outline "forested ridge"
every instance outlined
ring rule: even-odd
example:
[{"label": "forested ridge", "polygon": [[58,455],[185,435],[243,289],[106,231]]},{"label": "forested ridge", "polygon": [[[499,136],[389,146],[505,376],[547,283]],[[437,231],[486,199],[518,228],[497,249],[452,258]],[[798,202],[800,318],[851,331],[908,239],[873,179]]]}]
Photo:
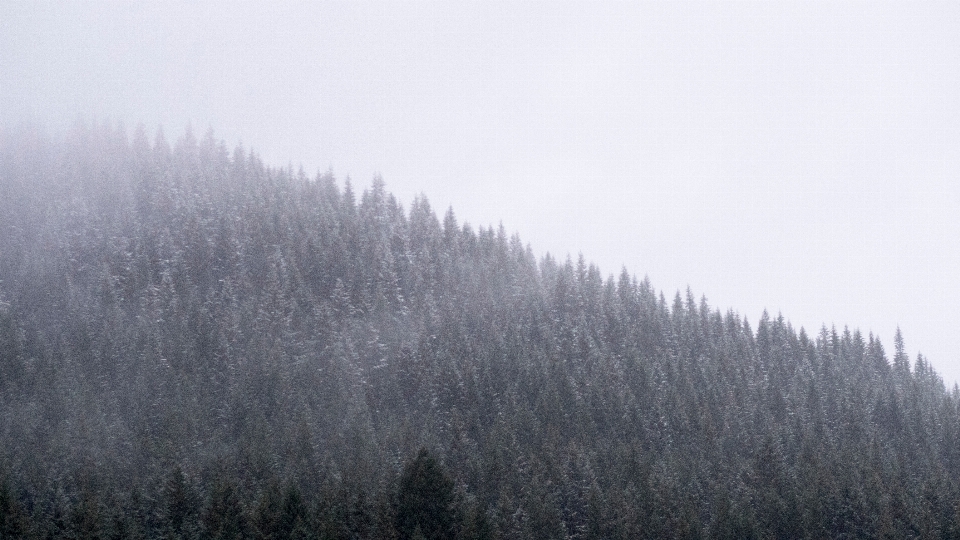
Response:
[{"label": "forested ridge", "polygon": [[440,217],[422,196],[403,208],[378,177],[358,194],[347,180],[264,165],[254,152],[228,149],[210,133],[198,140],[189,130],[172,145],[159,134],[94,123],[55,136],[29,126],[0,132],[0,538],[960,538],[960,390],[947,388],[925,358],[908,359],[898,332],[888,354],[878,337],[847,328],[796,329],[779,314],[750,321],[733,311],[722,312],[689,292],[666,295],[624,270],[609,278],[586,260],[540,258],[504,229],[460,224],[451,209]]}]

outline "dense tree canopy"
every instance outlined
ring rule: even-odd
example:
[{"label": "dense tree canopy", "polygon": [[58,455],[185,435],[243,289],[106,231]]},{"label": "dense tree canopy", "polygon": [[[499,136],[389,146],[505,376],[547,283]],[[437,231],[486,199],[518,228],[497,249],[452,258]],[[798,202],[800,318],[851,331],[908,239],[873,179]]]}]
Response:
[{"label": "dense tree canopy", "polygon": [[878,338],[848,329],[796,330],[784,317],[765,314],[753,324],[733,311],[720,312],[689,292],[668,297],[625,271],[609,278],[584,260],[541,258],[502,229],[460,224],[451,209],[440,219],[423,196],[403,209],[378,177],[362,193],[328,173],[309,178],[300,170],[267,168],[252,151],[228,150],[210,134],[198,141],[189,131],[171,147],[160,132],[151,143],[143,130],[83,125],[58,138],[30,128],[0,132],[0,525],[1,537],[226,538],[717,538],[960,537],[960,391],[947,389],[925,358],[907,359],[899,332],[890,360]]}]

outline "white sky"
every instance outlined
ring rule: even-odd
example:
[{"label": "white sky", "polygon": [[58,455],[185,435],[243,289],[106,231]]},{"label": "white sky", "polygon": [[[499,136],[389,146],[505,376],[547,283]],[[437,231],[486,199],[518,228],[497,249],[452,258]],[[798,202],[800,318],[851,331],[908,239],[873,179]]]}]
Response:
[{"label": "white sky", "polygon": [[764,307],[815,333],[823,323],[875,332],[891,353],[894,328],[900,324],[912,355],[921,350],[952,385],[960,373],[960,2],[721,2],[701,3],[501,2],[270,3],[202,2],[21,2],[0,1],[0,122],[38,121],[56,130],[83,118],[163,125],[171,140],[190,122],[198,136],[211,126],[231,147],[241,141],[273,165],[302,164],[311,173],[328,167],[363,188],[377,171],[405,204],[422,191],[439,212],[452,204],[459,218],[478,226],[501,222],[541,253],[584,255],[610,274],[624,266],[669,294],[688,286],[723,310],[734,308],[755,323]]}]

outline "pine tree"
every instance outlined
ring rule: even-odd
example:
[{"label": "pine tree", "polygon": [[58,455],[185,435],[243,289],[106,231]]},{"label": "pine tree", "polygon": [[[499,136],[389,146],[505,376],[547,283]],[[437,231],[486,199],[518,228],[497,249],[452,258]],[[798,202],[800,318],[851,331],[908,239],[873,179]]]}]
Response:
[{"label": "pine tree", "polygon": [[10,488],[5,476],[0,471],[0,540],[26,538],[29,530],[29,521],[26,513],[22,505]]},{"label": "pine tree", "polygon": [[910,373],[909,357],[905,350],[904,340],[899,326],[897,326],[894,339],[895,352],[893,362],[895,372],[900,376],[906,378]]},{"label": "pine tree", "polygon": [[456,512],[454,505],[454,484],[440,464],[426,449],[422,448],[414,460],[406,466],[400,478],[397,499],[396,527],[401,539],[414,538],[418,531],[426,540],[442,540],[455,538],[457,533]]},{"label": "pine tree", "polygon": [[193,538],[197,533],[197,526],[199,498],[180,467],[176,465],[171,472],[163,488],[164,504],[162,515],[162,520],[169,535],[179,538]]},{"label": "pine tree", "polygon": [[231,540],[247,538],[250,534],[245,511],[241,503],[237,489],[230,478],[224,478],[217,481],[210,495],[204,514],[204,537],[213,540]]}]

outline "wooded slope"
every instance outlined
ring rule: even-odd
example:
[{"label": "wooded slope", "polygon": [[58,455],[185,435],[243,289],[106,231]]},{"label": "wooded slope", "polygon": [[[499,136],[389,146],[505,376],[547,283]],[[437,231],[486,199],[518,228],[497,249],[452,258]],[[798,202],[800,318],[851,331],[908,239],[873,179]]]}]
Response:
[{"label": "wooded slope", "polygon": [[811,336],[777,315],[751,322],[731,311],[720,312],[689,292],[668,297],[624,271],[610,278],[583,260],[537,259],[519,239],[499,229],[461,225],[450,210],[440,219],[423,197],[402,208],[378,178],[358,195],[348,182],[265,166],[252,151],[229,151],[210,134],[198,142],[189,132],[174,144],[106,126],[80,126],[60,138],[27,128],[0,133],[0,523],[9,535],[155,537],[301,536],[326,538],[408,538],[421,518],[410,492],[432,492],[444,509],[418,531],[428,537],[569,538],[721,538],[960,537],[960,392],[947,389],[925,359],[908,360],[898,334],[889,357],[878,339],[855,330],[822,328]]}]

